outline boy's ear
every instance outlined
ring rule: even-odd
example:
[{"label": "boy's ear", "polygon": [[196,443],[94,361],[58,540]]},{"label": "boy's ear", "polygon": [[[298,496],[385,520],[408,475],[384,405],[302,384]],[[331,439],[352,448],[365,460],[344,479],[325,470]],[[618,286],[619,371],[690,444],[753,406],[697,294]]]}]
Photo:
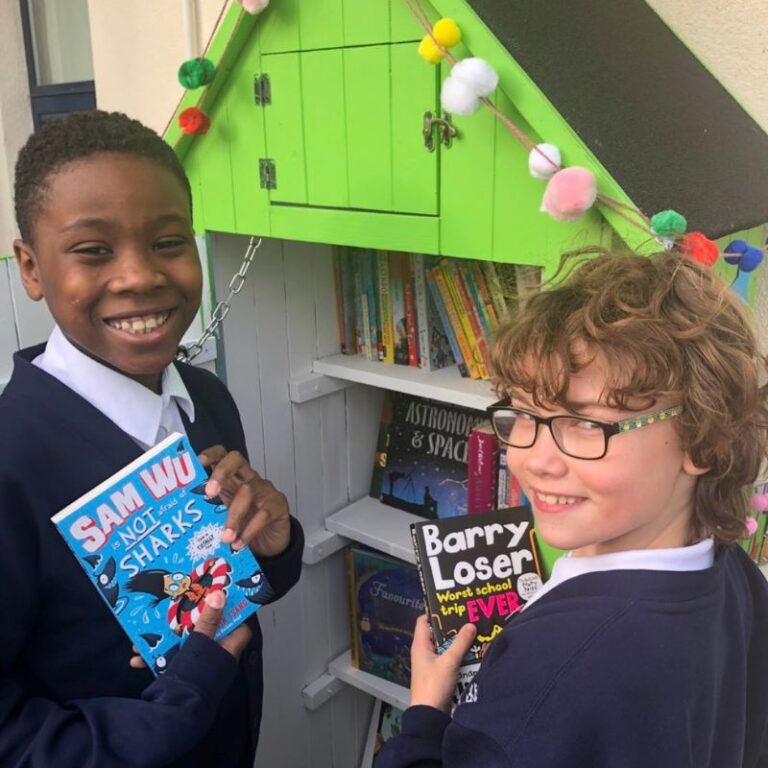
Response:
[{"label": "boy's ear", "polygon": [[13,245],[14,251],[19,268],[21,279],[26,292],[30,299],[37,302],[44,297],[38,269],[36,256],[31,246],[21,239],[15,239]]},{"label": "boy's ear", "polygon": [[710,471],[710,469],[698,467],[693,461],[688,453],[686,452],[683,458],[683,469],[685,473],[691,476],[700,476]]}]

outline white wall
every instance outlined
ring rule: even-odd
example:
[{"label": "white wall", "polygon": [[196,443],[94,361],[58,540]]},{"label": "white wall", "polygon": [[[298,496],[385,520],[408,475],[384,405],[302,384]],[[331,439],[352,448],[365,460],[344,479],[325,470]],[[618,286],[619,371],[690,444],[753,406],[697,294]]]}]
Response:
[{"label": "white wall", "polygon": [[[130,4],[121,0],[89,0],[97,104],[101,109],[122,111],[160,132],[164,130],[183,92],[177,80],[177,70],[184,60],[201,54],[226,0],[131,0]],[[196,21],[197,35],[189,36],[185,32],[183,11],[185,6],[189,6]]]}]

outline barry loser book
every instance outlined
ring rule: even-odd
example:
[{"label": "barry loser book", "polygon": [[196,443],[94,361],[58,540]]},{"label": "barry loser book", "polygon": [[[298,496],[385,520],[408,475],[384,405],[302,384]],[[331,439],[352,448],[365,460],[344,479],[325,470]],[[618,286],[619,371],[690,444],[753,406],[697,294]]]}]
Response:
[{"label": "barry loser book", "polygon": [[185,436],[176,432],[51,518],[93,583],[153,673],[161,674],[190,633],[204,608],[206,596],[216,591],[223,591],[228,599],[217,637],[224,637],[258,609],[273,593],[256,559],[247,547],[237,552],[219,539],[226,519],[226,509],[219,499],[206,497],[204,490],[208,476]]},{"label": "barry loser book", "polygon": [[502,509],[478,515],[472,515],[419,522],[411,525],[412,538],[434,640],[438,653],[443,652],[464,624],[471,621],[477,628],[476,640],[463,662],[464,666],[479,663],[486,646],[503,630],[506,621],[521,611],[524,604],[542,585],[540,559],[536,544],[531,509],[526,506]]}]

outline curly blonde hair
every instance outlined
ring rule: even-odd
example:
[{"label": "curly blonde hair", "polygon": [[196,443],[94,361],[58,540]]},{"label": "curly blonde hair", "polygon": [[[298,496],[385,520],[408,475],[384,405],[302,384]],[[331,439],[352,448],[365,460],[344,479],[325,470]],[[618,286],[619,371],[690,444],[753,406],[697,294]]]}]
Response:
[{"label": "curly blonde hair", "polygon": [[673,421],[683,447],[695,465],[708,471],[696,480],[692,537],[713,536],[719,545],[729,545],[744,537],[747,502],[744,486],[755,481],[768,451],[768,388],[765,383],[766,360],[759,354],[756,339],[740,299],[714,272],[673,251],[646,256],[613,253],[595,247],[566,254],[546,290],[528,299],[522,311],[498,332],[490,354],[497,392],[504,397],[514,389],[526,391],[537,406],[554,405],[574,411],[567,398],[570,379],[600,354],[606,365],[606,404],[630,410],[641,410],[662,399],[684,406],[682,415]]}]

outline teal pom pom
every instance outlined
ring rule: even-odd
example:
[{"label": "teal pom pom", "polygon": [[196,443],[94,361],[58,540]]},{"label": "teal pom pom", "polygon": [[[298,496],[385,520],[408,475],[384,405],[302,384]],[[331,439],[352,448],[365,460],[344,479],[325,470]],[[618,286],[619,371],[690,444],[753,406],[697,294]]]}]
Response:
[{"label": "teal pom pom", "polygon": [[215,65],[208,58],[196,58],[184,62],[180,67],[178,71],[178,79],[180,83],[185,89],[192,90],[208,84],[212,81],[215,75]]},{"label": "teal pom pom", "polygon": [[651,227],[654,233],[660,237],[667,237],[672,238],[684,234],[687,229],[687,222],[684,216],[670,209],[655,214],[651,219]]}]

